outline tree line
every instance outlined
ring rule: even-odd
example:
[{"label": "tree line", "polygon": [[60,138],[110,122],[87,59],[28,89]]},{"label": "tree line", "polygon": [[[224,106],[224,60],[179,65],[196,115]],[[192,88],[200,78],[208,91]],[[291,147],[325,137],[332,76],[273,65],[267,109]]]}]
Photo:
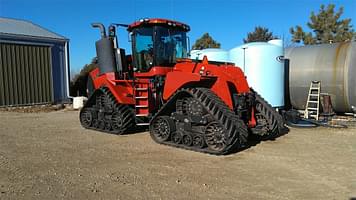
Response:
[{"label": "tree line", "polygon": [[[316,44],[331,43],[349,41],[356,38],[356,34],[351,23],[351,18],[341,19],[344,9],[342,6],[336,12],[334,3],[326,6],[321,5],[318,13],[311,12],[310,18],[306,25],[310,30],[308,31],[303,29],[302,26],[298,25],[291,27],[289,31],[292,37],[290,42],[297,44],[312,45]],[[85,65],[78,75],[75,76],[71,82],[70,87],[71,95],[76,96],[86,95],[86,85],[89,72],[97,66],[94,58],[91,63]],[[270,40],[280,38],[273,34],[268,28],[261,26],[256,26],[252,32],[248,32],[246,38],[242,39],[244,43],[255,42],[265,42]],[[200,38],[196,40],[192,47],[193,50],[199,50],[209,48],[220,48],[221,44],[212,38],[208,33],[204,33]]]}]

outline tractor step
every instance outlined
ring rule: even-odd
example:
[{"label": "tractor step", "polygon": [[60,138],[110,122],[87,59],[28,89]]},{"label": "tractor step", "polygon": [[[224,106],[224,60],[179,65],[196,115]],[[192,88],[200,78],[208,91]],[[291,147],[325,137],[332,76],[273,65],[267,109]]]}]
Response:
[{"label": "tractor step", "polygon": [[135,125],[140,126],[148,126],[150,124],[148,123],[138,123]]},{"label": "tractor step", "polygon": [[138,91],[147,91],[149,89],[147,88],[135,88],[137,92]]},{"label": "tractor step", "polygon": [[135,99],[148,99],[148,97],[146,96],[136,96]]},{"label": "tractor step", "polygon": [[141,117],[146,117],[150,115],[147,113],[143,114],[136,114],[136,116]]},{"label": "tractor step", "polygon": [[149,109],[149,95],[150,97],[149,90],[149,83],[139,83],[134,86],[135,93],[134,95],[135,103],[135,107],[136,125],[141,126],[149,125],[147,123],[147,119],[146,119],[149,115],[150,110]]},{"label": "tractor step", "polygon": [[137,105],[134,107],[139,108],[148,108],[148,105]]}]

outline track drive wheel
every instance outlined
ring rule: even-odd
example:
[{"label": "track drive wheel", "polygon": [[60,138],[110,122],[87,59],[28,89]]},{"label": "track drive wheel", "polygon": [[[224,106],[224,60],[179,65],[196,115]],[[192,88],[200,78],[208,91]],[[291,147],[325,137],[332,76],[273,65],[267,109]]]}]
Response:
[{"label": "track drive wheel", "polygon": [[166,116],[159,116],[150,124],[152,124],[150,132],[151,137],[156,141],[161,142],[167,141],[171,136],[174,131],[176,130],[174,122],[170,117]]}]

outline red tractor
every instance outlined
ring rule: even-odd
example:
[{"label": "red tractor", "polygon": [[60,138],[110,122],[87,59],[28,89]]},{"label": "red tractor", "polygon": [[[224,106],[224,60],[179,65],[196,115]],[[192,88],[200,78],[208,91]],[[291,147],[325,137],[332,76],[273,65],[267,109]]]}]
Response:
[{"label": "red tractor", "polygon": [[[186,149],[218,155],[226,154],[245,146],[250,133],[265,138],[273,138],[279,136],[285,129],[282,117],[260,96],[250,88],[243,73],[240,68],[230,63],[212,62],[205,58],[201,61],[188,59],[187,38],[186,33],[191,29],[188,25],[175,21],[163,19],[144,19],[130,25],[114,24],[110,25],[107,36],[104,25],[97,23],[91,25],[101,30],[101,39],[96,42],[96,48],[99,67],[90,72],[88,87],[90,97],[80,113],[80,121],[83,127],[109,133],[120,134],[134,130],[139,126],[148,126],[152,139],[158,143]],[[119,48],[116,36],[116,30],[117,26],[126,26],[131,36],[132,44],[132,56],[125,56],[125,51]]]}]

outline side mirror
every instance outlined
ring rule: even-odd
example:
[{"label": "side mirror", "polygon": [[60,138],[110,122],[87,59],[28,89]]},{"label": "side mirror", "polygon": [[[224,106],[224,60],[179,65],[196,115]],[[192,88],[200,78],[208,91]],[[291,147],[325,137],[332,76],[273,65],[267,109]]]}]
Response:
[{"label": "side mirror", "polygon": [[133,33],[131,32],[129,32],[128,35],[128,42],[132,42],[132,37]]}]

